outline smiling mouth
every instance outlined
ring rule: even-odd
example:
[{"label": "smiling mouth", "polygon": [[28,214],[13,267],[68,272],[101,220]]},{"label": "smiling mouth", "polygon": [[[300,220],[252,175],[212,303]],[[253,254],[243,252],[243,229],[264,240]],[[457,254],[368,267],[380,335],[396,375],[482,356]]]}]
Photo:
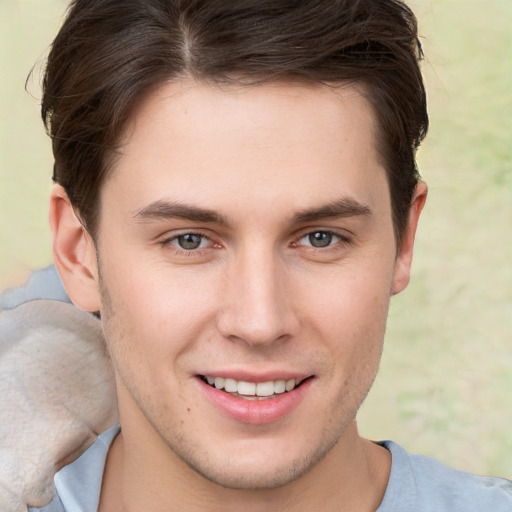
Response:
[{"label": "smiling mouth", "polygon": [[200,378],[211,387],[229,394],[235,397],[242,398],[248,400],[260,400],[271,399],[300,387],[304,382],[310,378],[302,379],[277,380],[257,383],[238,380],[227,378],[201,375]]}]

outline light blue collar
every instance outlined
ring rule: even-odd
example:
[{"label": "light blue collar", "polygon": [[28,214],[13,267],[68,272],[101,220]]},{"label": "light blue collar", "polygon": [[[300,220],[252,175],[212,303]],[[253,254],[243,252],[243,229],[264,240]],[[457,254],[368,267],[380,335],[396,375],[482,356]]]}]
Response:
[{"label": "light blue collar", "polygon": [[54,477],[56,490],[66,511],[81,512],[97,512],[100,496],[101,486],[107,453],[112,442],[120,430],[120,426],[116,425],[100,435],[90,448],[71,464],[61,469]]}]

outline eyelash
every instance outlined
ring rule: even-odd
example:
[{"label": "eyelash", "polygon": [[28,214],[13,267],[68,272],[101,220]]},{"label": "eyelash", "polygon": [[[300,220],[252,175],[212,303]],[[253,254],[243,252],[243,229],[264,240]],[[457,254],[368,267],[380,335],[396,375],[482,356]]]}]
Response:
[{"label": "eyelash", "polygon": [[185,232],[179,233],[172,236],[161,241],[160,245],[165,248],[173,245],[173,250],[177,256],[192,256],[201,254],[203,250],[209,249],[211,247],[200,247],[193,249],[187,249],[180,247],[176,244],[172,244],[180,238],[187,236],[196,236],[201,238],[201,245],[205,241],[209,241],[212,245],[213,243],[209,237],[202,233],[191,231],[187,231]]},{"label": "eyelash", "polygon": [[318,234],[327,235],[338,240],[331,241],[333,242],[328,245],[323,247],[316,247],[312,245],[303,245],[310,250],[319,251],[324,253],[335,250],[339,248],[350,244],[351,240],[349,237],[338,232],[325,229],[317,229],[315,230],[310,230],[301,234],[297,241],[292,244],[292,246],[298,246],[304,244],[299,244],[300,241],[308,237]]},{"label": "eyelash", "polygon": [[[344,246],[351,244],[350,238],[337,232],[328,230],[317,229],[301,233],[299,237],[289,246],[294,247],[299,247],[301,246],[308,247],[308,250],[318,251],[325,253],[337,249],[339,245]],[[208,236],[200,232],[186,231],[172,236],[161,241],[160,244],[163,248],[173,246],[173,250],[177,256],[190,256],[199,255],[205,250],[210,249],[212,245],[216,245]],[[308,245],[300,244],[300,240],[316,234],[326,235],[338,239],[328,245],[323,247],[316,247],[312,245]],[[183,248],[174,243],[180,238],[187,236],[196,236],[201,238],[201,244],[205,241],[211,242],[209,246],[190,249]]]}]

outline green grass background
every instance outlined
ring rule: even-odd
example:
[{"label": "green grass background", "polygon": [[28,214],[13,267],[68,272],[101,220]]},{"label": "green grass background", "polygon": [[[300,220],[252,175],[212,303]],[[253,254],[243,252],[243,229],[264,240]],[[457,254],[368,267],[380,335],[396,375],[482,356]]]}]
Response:
[{"label": "green grass background", "polygon": [[[411,451],[429,454],[447,463],[472,472],[512,476],[512,189],[511,185],[512,109],[512,2],[508,0],[416,0],[411,3],[419,17],[422,40],[427,57],[424,68],[430,100],[431,132],[419,155],[421,171],[431,190],[418,236],[412,282],[408,290],[393,300],[380,375],[359,416],[360,429],[368,438],[393,438]],[[52,163],[50,147],[39,118],[39,78],[47,48],[60,23],[65,4],[62,0],[0,0],[0,289],[23,282],[31,269],[51,263],[50,240],[46,213]],[[33,65],[37,64],[26,94],[24,88],[25,78]]]}]

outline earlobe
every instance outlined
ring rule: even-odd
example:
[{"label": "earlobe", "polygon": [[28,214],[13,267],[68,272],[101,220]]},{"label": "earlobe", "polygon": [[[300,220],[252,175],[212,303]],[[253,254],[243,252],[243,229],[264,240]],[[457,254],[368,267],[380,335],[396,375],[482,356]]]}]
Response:
[{"label": "earlobe", "polygon": [[92,238],[80,221],[62,185],[54,185],[50,196],[49,219],[53,240],[53,253],[55,264],[68,294],[76,306],[87,311],[96,311],[100,309],[100,299],[96,253],[96,249]]},{"label": "earlobe", "polygon": [[416,187],[413,195],[408,217],[408,222],[402,238],[401,244],[396,257],[392,286],[392,295],[398,294],[406,288],[409,282],[413,253],[415,237],[419,218],[427,197],[428,189],[426,183],[420,181]]}]

